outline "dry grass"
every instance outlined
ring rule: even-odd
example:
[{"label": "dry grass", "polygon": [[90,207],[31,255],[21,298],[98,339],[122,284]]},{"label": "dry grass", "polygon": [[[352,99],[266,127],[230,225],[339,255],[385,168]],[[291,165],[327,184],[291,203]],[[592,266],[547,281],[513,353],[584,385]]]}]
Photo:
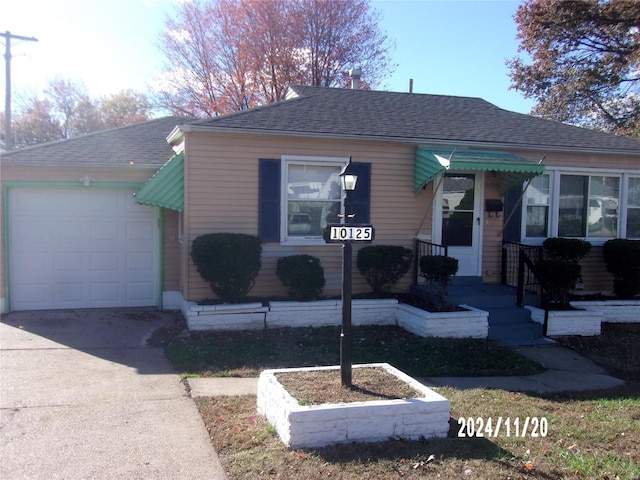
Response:
[{"label": "dry grass", "polygon": [[[298,480],[326,478],[347,480],[412,478],[471,479],[612,479],[630,480],[640,478],[640,385],[636,384],[613,392],[581,395],[577,397],[558,396],[545,398],[518,393],[483,389],[463,391],[446,388],[435,389],[452,402],[450,438],[407,442],[397,439],[375,444],[347,444],[318,449],[291,451],[282,444],[274,430],[264,419],[256,414],[255,397],[220,397],[197,400],[198,407],[210,433],[212,442],[231,480],[276,478]],[[548,418],[548,436],[533,438],[530,434],[520,437],[500,435],[496,438],[458,438],[457,418],[495,418],[499,416]]]},{"label": "dry grass", "polygon": [[[619,325],[605,330],[600,338],[575,340],[582,353],[593,356],[605,365],[615,365],[616,371],[629,380],[625,386],[616,390],[575,394],[544,396],[487,389],[459,390],[448,388],[434,389],[451,401],[451,428],[447,439],[405,442],[397,439],[382,443],[338,445],[321,449],[291,451],[285,447],[265,419],[256,415],[256,397],[220,397],[197,400],[197,404],[230,480],[275,478],[297,480],[324,478],[350,480],[403,479],[407,478],[472,479],[515,479],[566,480],[603,479],[640,480],[640,383],[637,376],[638,327],[633,325]],[[497,436],[478,438],[459,438],[458,418],[486,419],[499,417],[547,419],[549,431],[545,437],[533,437],[530,430],[523,436],[507,435],[504,430]]]},{"label": "dry grass", "polygon": [[279,382],[301,405],[317,405],[327,403],[341,403],[362,402],[375,400],[415,398],[420,396],[414,389],[381,367],[375,368],[357,368],[352,370],[352,388],[342,387],[340,370],[320,370],[275,374]]},{"label": "dry grass", "polygon": [[[340,362],[339,351],[340,327],[323,327],[319,328],[289,328],[231,332],[193,333],[189,336],[171,341],[167,345],[165,351],[172,363],[183,376],[256,376],[265,369],[336,365]],[[425,338],[416,336],[398,327],[353,327],[352,364],[386,362],[414,377],[451,376],[527,375],[544,371],[541,366],[488,339],[457,339]]]},{"label": "dry grass", "polygon": [[558,338],[558,342],[575,350],[587,356],[620,378],[631,380],[640,380],[640,323],[632,324],[623,324],[603,323],[601,335],[592,337],[583,337],[575,336]]}]

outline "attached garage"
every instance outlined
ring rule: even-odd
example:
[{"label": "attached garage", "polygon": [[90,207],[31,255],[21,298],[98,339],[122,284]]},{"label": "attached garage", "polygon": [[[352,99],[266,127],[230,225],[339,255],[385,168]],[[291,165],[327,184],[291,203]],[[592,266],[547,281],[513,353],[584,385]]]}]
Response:
[{"label": "attached garage", "polygon": [[9,280],[9,300],[11,310],[156,306],[160,289],[160,250],[159,213],[157,208],[137,205],[131,188],[75,187],[25,187],[11,188],[8,192],[7,253]]}]

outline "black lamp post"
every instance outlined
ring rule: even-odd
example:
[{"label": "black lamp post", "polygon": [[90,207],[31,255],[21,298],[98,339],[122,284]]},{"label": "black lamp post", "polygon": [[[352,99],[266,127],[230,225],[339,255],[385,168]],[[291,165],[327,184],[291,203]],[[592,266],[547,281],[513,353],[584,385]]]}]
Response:
[{"label": "black lamp post", "polygon": [[[351,350],[352,343],[351,322],[352,282],[352,242],[348,240],[343,243],[342,272],[343,270],[342,296],[342,327],[340,341],[340,353],[341,383],[343,387],[352,387],[352,373]],[[344,198],[344,209],[343,224],[352,224],[353,216],[352,194],[355,189],[357,181],[357,176],[353,172],[352,162],[350,157],[349,162],[340,173],[341,185],[345,193]]]}]

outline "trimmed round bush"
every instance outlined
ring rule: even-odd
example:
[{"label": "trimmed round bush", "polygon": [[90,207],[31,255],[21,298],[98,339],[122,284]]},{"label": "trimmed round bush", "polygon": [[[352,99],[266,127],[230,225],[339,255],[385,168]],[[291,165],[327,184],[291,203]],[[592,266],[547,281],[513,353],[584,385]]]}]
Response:
[{"label": "trimmed round bush", "polygon": [[447,305],[446,298],[448,291],[448,285],[450,280],[458,271],[459,263],[458,259],[452,257],[441,255],[424,255],[419,260],[420,275],[431,285],[437,285],[437,293],[439,305]]},{"label": "trimmed round bush", "polygon": [[282,284],[288,288],[288,294],[290,298],[300,301],[308,301],[317,299],[321,294],[325,285],[324,270],[318,258],[308,255],[302,254],[279,258],[277,264],[277,274]]},{"label": "trimmed round bush", "polygon": [[456,274],[458,270],[458,260],[455,258],[442,255],[426,255],[421,257],[419,263],[421,275],[430,283],[438,283],[446,286],[448,283],[450,278]]},{"label": "trimmed round bush", "polygon": [[580,239],[570,238],[564,238],[555,237],[551,238],[547,238],[543,243],[546,258],[559,259],[577,262],[591,252],[591,243]]},{"label": "trimmed round bush", "polygon": [[640,240],[618,239],[613,239],[606,242],[603,247],[603,257],[607,267],[607,271],[613,275],[614,279],[613,291],[616,296],[620,298],[631,298],[640,292]]},{"label": "trimmed round bush", "polygon": [[376,293],[388,292],[410,268],[413,254],[412,250],[401,246],[383,245],[377,246],[369,246],[361,248],[358,252],[357,257],[357,267],[371,288]]},{"label": "trimmed round bush", "polygon": [[246,296],[253,287],[261,266],[261,254],[262,250],[261,241],[255,236],[245,234],[229,233],[212,233],[197,237],[192,243],[191,256],[201,277],[209,284],[212,290],[224,303],[236,303]]},{"label": "trimmed round bush", "polygon": [[545,258],[536,265],[542,274],[547,286],[550,301],[554,308],[566,309],[570,307],[570,292],[581,277],[581,271],[580,260],[586,256],[591,250],[591,243],[580,239],[555,237],[546,239],[543,243]]}]

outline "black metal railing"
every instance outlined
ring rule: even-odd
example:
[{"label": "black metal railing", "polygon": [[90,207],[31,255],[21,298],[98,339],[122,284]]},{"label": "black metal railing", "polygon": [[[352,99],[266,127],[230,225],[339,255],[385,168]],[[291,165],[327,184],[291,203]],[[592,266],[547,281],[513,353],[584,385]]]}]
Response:
[{"label": "black metal railing", "polygon": [[536,266],[536,263],[543,259],[543,248],[540,246],[534,246],[522,244],[514,242],[503,242],[502,282],[503,284],[516,287],[516,304],[520,307],[524,306],[524,299],[526,292],[537,295],[539,307],[544,309],[543,335],[547,337],[549,307],[549,297],[548,288],[545,280]]},{"label": "black metal railing", "polygon": [[[501,283],[508,286],[514,287],[518,287],[519,252],[524,251],[534,264],[543,259],[543,247],[530,245],[514,242],[503,241],[502,252],[501,279]],[[525,273],[524,284],[526,289],[536,293],[540,293],[540,286],[538,281],[530,268],[525,266]]]},{"label": "black metal railing", "polygon": [[414,285],[418,285],[418,279],[420,264],[420,258],[426,255],[439,255],[448,256],[448,246],[444,245],[437,244],[418,239],[416,239],[415,253],[414,262]]}]

